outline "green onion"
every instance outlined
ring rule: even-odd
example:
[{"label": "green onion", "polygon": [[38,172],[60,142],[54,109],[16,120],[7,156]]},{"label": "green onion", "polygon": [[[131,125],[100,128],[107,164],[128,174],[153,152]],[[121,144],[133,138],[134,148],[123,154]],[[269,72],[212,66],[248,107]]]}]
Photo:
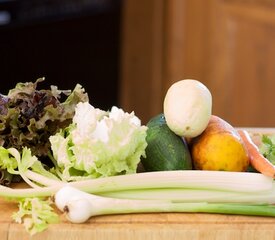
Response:
[{"label": "green onion", "polygon": [[[270,204],[274,203],[275,195],[275,186],[273,179],[258,173],[238,172],[201,171],[197,170],[177,171],[151,172],[100,178],[67,183],[49,176],[42,175],[31,170],[24,171],[24,178],[36,184],[37,188],[12,189],[4,186],[0,186],[0,196],[16,198],[43,197],[54,196],[55,202],[58,208],[63,211],[67,212],[69,219],[74,222],[82,222],[94,215],[109,214],[143,212],[194,212],[217,213],[271,216],[275,216],[275,208]],[[63,194],[63,189],[74,189],[82,194],[75,193]],[[58,194],[63,200],[57,200]]]},{"label": "green onion", "polygon": [[265,191],[258,193],[246,193],[230,191],[207,190],[195,189],[174,188],[174,189],[167,188],[163,189],[139,189],[135,190],[115,191],[108,192],[98,193],[99,196],[115,198],[123,199],[154,200],[169,200],[173,202],[199,202],[232,203],[262,204],[275,204],[275,184],[273,189],[269,191]]},{"label": "green onion", "polygon": [[275,206],[266,204],[257,204],[259,205],[251,204],[227,203],[188,202],[184,203],[180,202],[176,203],[168,200],[147,200],[125,199],[120,199],[103,197],[92,194],[89,194],[69,186],[67,186],[60,189],[55,195],[55,204],[60,210],[65,212],[68,219],[69,220],[74,223],[81,223],[87,221],[90,217],[98,215],[131,213],[162,212],[191,212],[229,214],[264,216],[275,216]]}]

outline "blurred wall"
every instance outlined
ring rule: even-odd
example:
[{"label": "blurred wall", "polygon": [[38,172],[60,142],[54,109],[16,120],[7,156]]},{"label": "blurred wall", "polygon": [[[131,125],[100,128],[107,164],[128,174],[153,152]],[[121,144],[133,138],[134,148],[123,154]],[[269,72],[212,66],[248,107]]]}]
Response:
[{"label": "blurred wall", "polygon": [[40,84],[41,87],[47,87],[52,84],[57,86],[61,89],[72,89],[78,82],[85,88],[89,95],[91,103],[95,106],[106,109],[118,103],[119,53],[120,49],[119,45],[120,35],[120,17],[121,3],[117,0],[86,0],[74,1],[70,0],[64,1],[26,0],[24,1],[0,1],[0,92],[5,95],[9,89],[14,87],[17,82],[35,81],[38,77],[46,77],[45,82]]},{"label": "blurred wall", "polygon": [[123,35],[121,74],[122,78],[121,99],[122,105],[127,109],[135,109],[136,113],[146,122],[155,115],[163,111],[163,102],[165,94],[170,85],[179,80],[187,78],[197,79],[205,84],[211,91],[213,98],[213,114],[220,116],[235,126],[258,127],[275,127],[275,109],[273,105],[275,82],[275,1],[265,0],[141,0],[126,0],[123,8],[122,21]]}]

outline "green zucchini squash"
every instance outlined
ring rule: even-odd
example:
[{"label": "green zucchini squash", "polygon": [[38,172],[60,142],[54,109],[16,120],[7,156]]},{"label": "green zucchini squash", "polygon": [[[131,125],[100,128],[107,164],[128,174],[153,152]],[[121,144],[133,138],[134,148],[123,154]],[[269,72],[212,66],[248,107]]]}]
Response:
[{"label": "green zucchini squash", "polygon": [[160,114],[152,119],[147,123],[147,135],[146,140],[148,145],[145,151],[146,153],[146,157],[141,158],[141,162],[145,171],[156,171],[179,170],[188,170],[192,169],[192,163],[190,153],[185,139],[177,135],[168,127],[165,119],[164,114]]}]

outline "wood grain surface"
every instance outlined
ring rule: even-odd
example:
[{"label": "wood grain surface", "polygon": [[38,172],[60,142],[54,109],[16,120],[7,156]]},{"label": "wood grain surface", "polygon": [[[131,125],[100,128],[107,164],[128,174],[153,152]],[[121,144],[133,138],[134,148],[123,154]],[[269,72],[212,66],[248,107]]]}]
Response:
[{"label": "wood grain surface", "polygon": [[85,239],[116,240],[129,239],[146,240],[179,239],[183,240],[188,239],[204,240],[211,239],[222,239],[226,240],[237,239],[243,240],[250,239],[250,240],[263,239],[267,240],[275,238],[275,218],[263,217],[253,217],[233,215],[206,214],[192,213],[188,214],[176,213],[140,214],[133,214],[102,216],[98,216],[90,219],[87,223],[81,224],[70,224],[61,214],[61,220],[59,224],[53,224],[44,232],[31,236],[27,233],[22,225],[15,223],[11,220],[11,214],[18,209],[15,204],[1,200],[0,205],[1,220],[0,221],[0,233],[1,239],[10,240],[42,239],[45,240],[51,239],[66,240],[81,240]]}]

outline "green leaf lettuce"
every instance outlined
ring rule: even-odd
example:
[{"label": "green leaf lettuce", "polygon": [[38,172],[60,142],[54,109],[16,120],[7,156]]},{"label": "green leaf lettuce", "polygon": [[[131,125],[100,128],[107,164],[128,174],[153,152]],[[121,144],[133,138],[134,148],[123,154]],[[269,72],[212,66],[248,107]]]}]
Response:
[{"label": "green leaf lettuce", "polygon": [[47,228],[49,224],[55,223],[59,223],[59,218],[58,214],[53,211],[55,210],[51,207],[51,203],[49,199],[45,200],[38,198],[26,198],[19,200],[19,211],[13,214],[13,219],[18,223],[23,223],[25,227],[26,230],[32,235],[41,232]]},{"label": "green leaf lettuce", "polygon": [[129,114],[116,107],[112,107],[111,111],[107,112],[95,108],[87,102],[77,104],[72,124],[58,133],[50,137],[51,146],[54,158],[56,159],[58,167],[61,169],[63,180],[70,181],[78,180],[82,178],[91,178],[104,177],[124,174],[135,173],[141,157],[145,155],[145,149],[147,145],[145,138],[147,127],[141,125],[140,120],[135,116],[133,112]]}]

